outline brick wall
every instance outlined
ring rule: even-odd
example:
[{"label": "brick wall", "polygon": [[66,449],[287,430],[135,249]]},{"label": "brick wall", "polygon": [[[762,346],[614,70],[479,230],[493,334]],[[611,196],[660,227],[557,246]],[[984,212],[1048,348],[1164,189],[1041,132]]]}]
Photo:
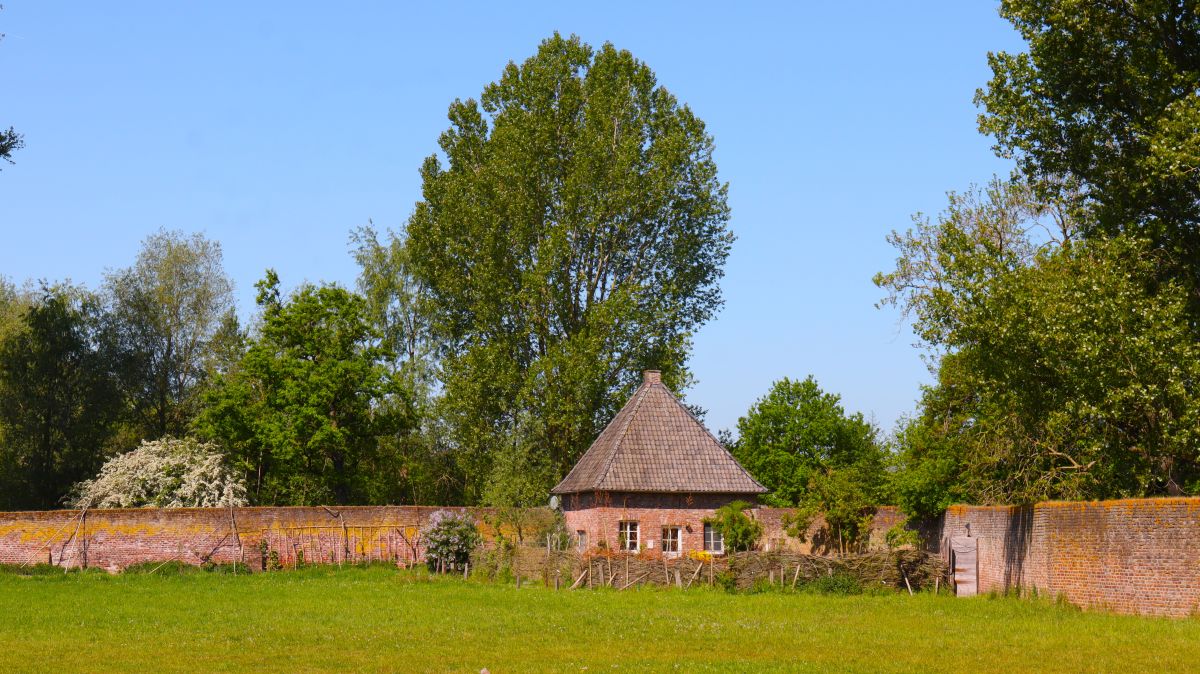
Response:
[{"label": "brick wall", "polygon": [[1077,605],[1130,613],[1185,616],[1200,612],[1200,498],[1161,498],[1087,502],[1051,502],[1019,507],[950,507],[942,519],[939,549],[944,553],[950,536],[965,536],[969,524],[971,536],[977,538],[979,581],[980,592],[1036,589],[1039,593],[1060,596]]},{"label": "brick wall", "polygon": [[[619,525],[623,521],[637,521],[641,545],[660,547],[663,527],[679,527],[681,536],[681,553],[703,549],[703,522],[714,515],[717,508],[738,499],[753,503],[755,497],[720,494],[693,494],[599,493],[595,494],[573,494],[564,499],[563,508],[568,530],[573,533],[585,532],[588,548],[597,547],[601,541],[610,549],[617,550]],[[836,550],[839,543],[826,538],[823,520],[818,517],[811,523],[804,541],[787,535],[782,521],[790,509],[755,507],[750,514],[763,525],[762,548],[769,550],[783,550],[808,554],[822,554]],[[869,547],[883,547],[886,530],[904,517],[894,507],[886,506],[879,509],[872,523]]]},{"label": "brick wall", "polygon": [[[1084,606],[1124,612],[1183,616],[1200,612],[1200,498],[1165,498],[1082,503],[1049,503],[1020,507],[951,507],[941,519],[923,528],[932,550],[945,552],[949,537],[966,535],[967,525],[978,542],[979,585],[981,592],[1032,589]],[[432,507],[281,508],[91,510],[81,518],[78,511],[0,513],[0,564],[46,563],[115,569],[134,564],[178,560],[189,564],[243,562],[256,569],[261,562],[260,541],[276,552],[284,565],[294,564],[301,550],[306,561],[320,563],[369,560],[414,561],[424,556],[418,532],[434,511],[465,509]],[[590,547],[602,539],[615,549],[619,520],[638,519],[643,542],[660,541],[662,525],[680,526],[683,551],[703,548],[703,522],[721,504],[714,500],[622,500],[587,508],[564,508],[569,530],[588,530]],[[818,535],[822,523],[814,522],[805,544],[786,537],[781,524],[785,509],[756,508],[753,515],[763,524],[766,547],[806,553],[827,551]],[[893,508],[881,508],[872,526],[871,547],[882,546],[884,532],[903,517]],[[472,509],[486,538],[491,538],[486,509]]]},{"label": "brick wall", "polygon": [[[276,552],[285,566],[294,564],[301,550],[307,562],[384,561],[412,561],[424,556],[418,531],[433,513],[440,510],[460,511],[464,508],[414,507],[267,507],[224,509],[120,509],[80,511],[0,512],[0,564],[48,563],[70,567],[82,566],[117,569],[134,564],[176,560],[191,564],[244,562],[257,569],[261,561],[260,542]],[[484,521],[487,509],[472,509],[485,536],[492,535]]]}]

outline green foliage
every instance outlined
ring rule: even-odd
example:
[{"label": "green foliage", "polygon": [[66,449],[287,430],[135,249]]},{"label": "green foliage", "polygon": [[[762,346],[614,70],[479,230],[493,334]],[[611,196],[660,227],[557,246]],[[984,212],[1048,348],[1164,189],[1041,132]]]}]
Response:
[{"label": "green foliage", "polygon": [[229,364],[216,356],[226,353],[235,358],[240,335],[235,314],[232,283],[223,270],[221,245],[198,234],[161,230],[145,239],[134,266],[108,275],[104,289],[112,308],[112,326],[121,343],[123,383],[141,439],[156,439],[166,435],[184,436],[200,405],[200,392],[213,372]]},{"label": "green foliage", "polygon": [[913,515],[935,514],[955,499],[987,503],[1144,496],[1200,490],[1200,461],[1195,454],[1200,355],[1189,316],[1187,291],[1180,283],[1157,278],[1162,254],[1129,237],[1078,240],[1071,219],[1052,209],[1054,228],[1039,230],[1047,217],[1028,188],[996,182],[986,191],[951,196],[951,208],[934,224],[920,221],[918,229],[892,238],[902,254],[893,273],[876,276],[876,282],[891,292],[887,300],[915,315],[914,329],[937,358],[937,383],[924,391],[921,415],[902,428],[897,437],[902,470],[895,482],[901,505]]},{"label": "green foliage", "polygon": [[988,55],[994,77],[975,97],[984,110],[979,119],[981,131],[993,136],[998,155],[1016,158],[1021,172],[1043,196],[1065,197],[1074,212],[1084,216],[1083,225],[1088,237],[1131,234],[1165,253],[1156,277],[1177,279],[1191,294],[1193,315],[1200,306],[1200,138],[1196,133],[1200,119],[1200,15],[1192,2],[1133,0],[1126,2],[1080,2],[1076,0],[1004,0],[1000,11],[1029,43],[1026,53],[1002,52]]},{"label": "green foliage", "polygon": [[245,473],[253,501],[264,504],[362,503],[376,474],[378,438],[411,426],[401,388],[381,362],[391,355],[376,343],[377,334],[369,323],[363,298],[339,287],[303,285],[285,300],[280,297],[277,275],[272,270],[258,285],[262,321],[243,358],[226,374],[221,376],[206,397],[206,406],[197,423],[198,432],[226,446]]},{"label": "green foliage", "polygon": [[751,504],[741,501],[734,501],[717,509],[712,518],[705,519],[705,523],[710,524],[724,536],[724,544],[726,552],[739,552],[753,549],[762,535],[763,529],[761,524],[746,514],[747,510],[751,508]]},{"label": "green foliage", "polygon": [[755,477],[772,491],[766,499],[774,505],[798,508],[788,515],[788,534],[804,539],[810,524],[817,513],[823,514],[826,526],[827,546],[841,550],[853,548],[869,530],[870,517],[876,506],[891,501],[890,483],[885,472],[885,450],[877,440],[876,429],[859,414],[846,415],[838,395],[823,392],[811,376],[800,382],[785,378],[774,383],[767,395],[757,401],[738,423],[739,437],[730,450]]},{"label": "green foliage", "polygon": [[806,503],[814,480],[837,470],[859,482],[860,489],[876,504],[886,501],[883,449],[877,441],[875,429],[859,414],[847,415],[841,405],[839,395],[822,392],[813,376],[800,382],[785,378],[774,383],[767,395],[759,399],[738,422],[739,439],[729,448],[735,457],[765,486],[771,490],[769,498],[774,505],[797,506]]},{"label": "green foliage", "polygon": [[438,511],[432,515],[422,534],[425,547],[425,557],[427,565],[431,571],[446,571],[463,568],[470,560],[472,552],[483,542],[474,520],[468,513],[452,513],[444,511]]},{"label": "green foliage", "polygon": [[425,291],[411,272],[410,251],[401,234],[389,233],[384,240],[372,226],[358,228],[351,235],[352,253],[360,269],[357,287],[364,301],[368,321],[377,333],[379,345],[391,354],[382,363],[406,396],[385,398],[379,405],[399,406],[394,411],[412,419],[399,432],[380,436],[375,479],[367,500],[378,503],[449,504],[462,502],[463,478],[451,447],[434,392],[437,386],[437,352],[427,315],[420,307]]},{"label": "green foliage", "polygon": [[24,147],[24,142],[23,135],[16,132],[14,128],[10,126],[7,130],[0,129],[0,158],[11,164],[14,163],[11,157],[13,152]]},{"label": "green foliage", "polygon": [[909,521],[905,520],[889,528],[885,535],[885,540],[887,545],[890,550],[908,546],[915,548],[920,545],[920,535],[916,530],[909,528]]},{"label": "green foliage", "polygon": [[[104,461],[106,448],[122,411],[120,390],[113,374],[115,357],[104,329],[104,313],[97,298],[81,289],[69,286],[42,287],[39,295],[23,303],[19,323],[5,328],[0,344],[0,507],[14,509],[55,508],[74,483],[94,475]],[[19,301],[10,295],[9,303]]]},{"label": "green foliage", "polygon": [[806,501],[810,510],[823,513],[827,538],[826,548],[834,548],[843,553],[851,551],[866,543],[877,504],[864,486],[861,478],[852,469],[840,470],[833,469],[825,473],[815,474],[810,481]]},{"label": "green foliage", "polygon": [[660,85],[647,65],[607,44],[596,51],[576,38],[554,35],[522,64],[509,63],[499,80],[485,87],[480,100],[455,101],[449,108],[450,127],[438,140],[447,162],[431,155],[422,166],[423,196],[407,226],[408,261],[439,349],[443,397],[439,412],[445,419],[465,486],[464,499],[478,502],[492,483],[509,481],[494,461],[515,439],[540,470],[530,477],[543,494],[565,473],[634,389],[641,369],[656,367],[676,390],[689,381],[685,365],[692,332],[712,317],[722,302],[718,282],[733,238],[727,227],[726,186],[718,181],[712,142],[699,119]]},{"label": "green foliage", "polygon": [[820,576],[802,585],[803,590],[825,595],[846,596],[863,594],[864,589],[861,582],[851,574],[838,572],[830,575]]}]

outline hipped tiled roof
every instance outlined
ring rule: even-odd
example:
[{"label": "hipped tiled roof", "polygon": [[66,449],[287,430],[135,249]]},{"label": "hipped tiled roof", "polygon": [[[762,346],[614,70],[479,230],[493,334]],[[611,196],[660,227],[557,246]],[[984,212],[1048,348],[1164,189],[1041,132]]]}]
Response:
[{"label": "hipped tiled roof", "polygon": [[551,492],[561,494],[595,491],[758,494],[767,492],[661,382],[658,372],[646,372],[643,383],[568,474]]}]

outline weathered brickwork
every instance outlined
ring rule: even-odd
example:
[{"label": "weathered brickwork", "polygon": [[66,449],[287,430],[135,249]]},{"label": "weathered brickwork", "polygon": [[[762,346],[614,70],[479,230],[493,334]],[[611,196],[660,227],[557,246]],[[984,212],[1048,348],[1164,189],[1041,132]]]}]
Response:
[{"label": "weathered brickwork", "polygon": [[[412,561],[423,557],[419,531],[433,512],[463,508],[414,507],[269,507],[225,509],[128,509],[73,511],[18,512],[0,513],[0,564],[48,563],[65,566],[117,569],[134,564],[177,560],[188,564],[244,562],[254,569],[261,565],[263,547],[276,553],[283,565],[293,565],[301,552],[308,563],[375,560]],[[488,511],[474,508],[481,523]],[[486,525],[480,525],[485,535],[489,535]]]},{"label": "weathered brickwork", "polygon": [[1052,502],[1020,507],[950,507],[942,520],[940,548],[944,554],[949,536],[966,536],[968,524],[971,536],[978,538],[979,591],[1025,591],[1037,588],[1038,593],[1062,597],[1074,604],[1126,613],[1186,616],[1200,611],[1200,498],[1162,498],[1088,502]]},{"label": "weathered brickwork", "polygon": [[[978,540],[979,587],[982,592],[1036,589],[1079,605],[1122,612],[1183,616],[1200,612],[1200,498],[1165,498],[1082,503],[1048,503],[1022,507],[951,507],[940,521],[923,530],[932,547],[945,553],[949,537],[970,534]],[[305,561],[319,563],[371,560],[409,562],[422,559],[424,551],[418,533],[435,511],[461,508],[424,507],[281,508],[91,510],[81,518],[78,511],[0,513],[0,564],[50,563],[70,567],[83,566],[116,569],[135,564],[177,560],[188,564],[244,562],[253,569],[262,566],[262,542],[286,566],[294,564],[302,550]],[[590,548],[601,540],[616,549],[618,524],[621,520],[638,520],[642,543],[660,545],[662,526],[680,526],[682,552],[703,549],[703,523],[724,501],[719,496],[625,495],[563,499],[569,531],[587,530]],[[758,508],[752,514],[764,525],[764,547],[807,553],[831,552],[837,545],[820,537],[821,522],[814,522],[804,544],[784,534],[782,522],[786,509]],[[884,533],[903,516],[893,508],[881,508],[872,526],[871,547],[882,546]],[[485,523],[489,510],[472,509],[486,538],[493,534]]]},{"label": "weathered brickwork", "polygon": [[[591,549],[602,543],[610,549],[618,549],[619,524],[624,521],[638,521],[640,545],[661,548],[663,527],[679,527],[681,536],[681,553],[703,550],[703,521],[715,515],[715,510],[731,501],[730,495],[709,494],[616,493],[601,492],[570,495],[564,498],[563,508],[568,530],[573,533],[584,532],[587,545]],[[813,520],[804,541],[787,535],[783,520],[789,509],[756,507],[749,514],[763,525],[762,546],[768,550],[783,550],[808,554],[820,554],[836,550],[839,543],[826,538],[821,518]],[[893,507],[881,507],[873,520],[869,547],[882,547],[887,529],[902,520],[903,516]]]}]

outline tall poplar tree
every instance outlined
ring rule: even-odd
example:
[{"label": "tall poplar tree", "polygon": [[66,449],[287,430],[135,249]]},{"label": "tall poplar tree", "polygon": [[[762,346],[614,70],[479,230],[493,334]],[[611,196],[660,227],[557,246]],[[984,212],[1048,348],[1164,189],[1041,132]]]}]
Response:
[{"label": "tall poplar tree", "polygon": [[425,288],[426,308],[442,351],[443,408],[467,481],[467,500],[480,500],[497,453],[514,453],[527,471],[502,471],[491,480],[534,479],[538,489],[492,488],[489,493],[542,493],[568,469],[635,386],[641,369],[656,367],[677,390],[689,381],[686,365],[692,333],[715,314],[722,302],[718,281],[731,245],[726,185],[720,182],[712,156],[713,142],[701,120],[659,83],[648,66],[608,43],[596,50],[576,38],[554,34],[524,64],[509,63],[499,80],[485,87],[480,100],[457,100],[449,108],[450,127],[439,139],[444,159],[431,155],[422,166],[423,195],[406,229],[413,273]]}]

